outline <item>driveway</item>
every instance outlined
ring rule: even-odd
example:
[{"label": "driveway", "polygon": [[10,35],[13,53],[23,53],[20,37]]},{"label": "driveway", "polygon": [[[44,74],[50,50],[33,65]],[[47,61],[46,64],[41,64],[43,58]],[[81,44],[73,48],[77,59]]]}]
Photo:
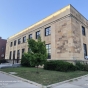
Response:
[{"label": "driveway", "polygon": [[0,72],[0,88],[41,88],[37,86],[36,85],[25,82],[16,78],[6,74],[4,74]]}]

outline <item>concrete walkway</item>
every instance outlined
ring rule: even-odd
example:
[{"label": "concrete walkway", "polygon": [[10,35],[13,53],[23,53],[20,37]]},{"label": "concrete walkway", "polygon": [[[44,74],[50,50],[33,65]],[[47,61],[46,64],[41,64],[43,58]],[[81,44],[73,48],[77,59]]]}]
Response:
[{"label": "concrete walkway", "polygon": [[4,74],[0,72],[0,88],[41,88],[37,86],[36,85],[25,82],[18,79],[9,75],[5,74]]},{"label": "concrete walkway", "polygon": [[2,63],[4,64],[0,64],[0,68],[4,68],[13,67],[19,67],[21,65],[18,63],[13,64],[11,63]]},{"label": "concrete walkway", "polygon": [[[88,75],[85,76],[84,76],[71,80],[67,81],[67,82],[58,83],[55,85],[56,84],[52,85],[51,86],[50,84],[51,88],[88,88]],[[48,85],[48,87],[49,87],[49,86]]]}]

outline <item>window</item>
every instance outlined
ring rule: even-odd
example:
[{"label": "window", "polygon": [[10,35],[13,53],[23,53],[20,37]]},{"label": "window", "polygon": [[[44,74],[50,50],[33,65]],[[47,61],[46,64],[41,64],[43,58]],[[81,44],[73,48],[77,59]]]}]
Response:
[{"label": "window", "polygon": [[14,42],[14,46],[16,46],[16,39]]},{"label": "window", "polygon": [[13,59],[15,59],[15,51],[13,51]]},{"label": "window", "polygon": [[25,49],[22,49],[22,56],[25,51]]},{"label": "window", "polygon": [[48,59],[51,59],[51,44],[46,44],[46,47],[48,55]]},{"label": "window", "polygon": [[23,43],[27,42],[26,41],[26,37],[27,36],[23,37]]},{"label": "window", "polygon": [[4,52],[4,45],[1,49],[2,52]]},{"label": "window", "polygon": [[22,43],[21,42],[21,39],[18,39],[18,44]]},{"label": "window", "polygon": [[11,61],[12,52],[11,50],[10,53],[9,58]]},{"label": "window", "polygon": [[17,50],[17,59],[20,59],[20,50]]},{"label": "window", "polygon": [[10,44],[10,47],[12,47],[13,43],[12,41]]},{"label": "window", "polygon": [[48,27],[46,28],[45,29],[45,36],[47,36],[51,34],[51,29],[52,28]]},{"label": "window", "polygon": [[30,34],[29,37],[29,39],[32,39],[32,34]]},{"label": "window", "polygon": [[36,39],[38,39],[40,35],[40,31],[37,31],[36,34]]},{"label": "window", "polygon": [[85,27],[82,26],[82,34],[85,35]]},{"label": "window", "polygon": [[84,50],[84,57],[87,56],[87,48],[86,44],[83,44]]}]

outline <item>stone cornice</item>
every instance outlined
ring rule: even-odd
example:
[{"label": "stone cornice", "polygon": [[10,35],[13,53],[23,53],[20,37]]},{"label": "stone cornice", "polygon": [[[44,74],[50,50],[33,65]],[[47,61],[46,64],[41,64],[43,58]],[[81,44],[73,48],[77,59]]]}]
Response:
[{"label": "stone cornice", "polygon": [[[45,27],[48,25],[51,25],[55,23],[64,19],[71,16],[70,15],[69,13],[68,15],[67,15],[56,20],[48,23],[42,26],[30,31],[28,29],[29,32],[26,33],[20,36],[16,36],[10,39],[7,40],[13,40],[13,41],[20,38],[22,36],[29,34],[34,31]],[[19,35],[20,35],[20,34],[19,33]]]}]

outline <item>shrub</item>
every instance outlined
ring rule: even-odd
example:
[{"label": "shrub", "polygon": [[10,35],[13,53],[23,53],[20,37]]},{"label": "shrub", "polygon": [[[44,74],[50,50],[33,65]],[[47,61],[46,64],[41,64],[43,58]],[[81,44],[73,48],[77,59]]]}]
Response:
[{"label": "shrub", "polygon": [[84,65],[84,70],[87,71],[88,71],[88,64]]},{"label": "shrub", "polygon": [[3,63],[8,63],[8,61],[4,59],[0,59],[0,64]]},{"label": "shrub", "polygon": [[75,71],[76,70],[76,66],[75,66],[71,63],[63,61],[58,61],[60,62],[56,65],[58,65],[56,70],[61,71]]},{"label": "shrub", "polygon": [[51,70],[55,70],[55,69],[57,66],[57,62],[55,61],[47,61],[44,65],[44,69]]},{"label": "shrub", "polygon": [[75,71],[77,69],[76,66],[75,66],[72,64],[68,62],[56,60],[54,61],[47,61],[44,66],[44,69],[49,70],[62,71],[64,72],[69,71]]},{"label": "shrub", "polygon": [[79,70],[84,71],[86,66],[87,65],[82,64],[80,61],[76,61],[76,66],[78,71]]},{"label": "shrub", "polygon": [[30,62],[30,58],[28,54],[26,53],[25,52],[22,56],[21,63],[21,65],[27,67],[31,67]]}]

